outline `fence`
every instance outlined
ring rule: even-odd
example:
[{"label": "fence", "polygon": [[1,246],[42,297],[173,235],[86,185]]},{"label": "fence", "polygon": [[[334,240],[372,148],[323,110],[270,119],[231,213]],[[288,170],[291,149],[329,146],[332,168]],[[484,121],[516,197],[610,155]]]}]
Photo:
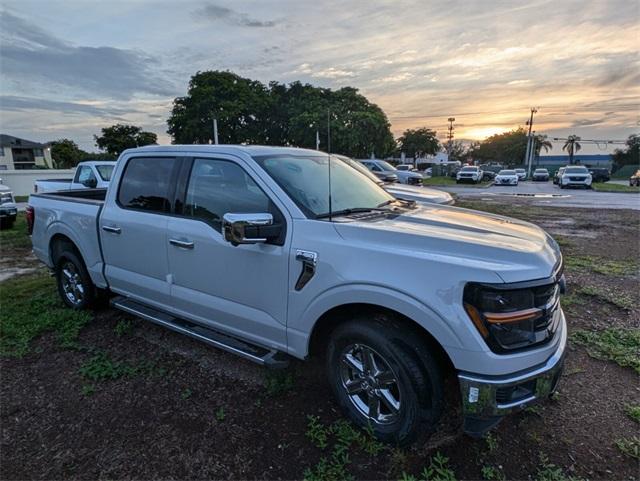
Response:
[{"label": "fence", "polygon": [[33,187],[36,180],[45,179],[69,179],[73,177],[75,169],[30,169],[28,170],[0,170],[0,179],[2,179],[2,183],[12,189],[14,196],[24,196],[33,193]]}]

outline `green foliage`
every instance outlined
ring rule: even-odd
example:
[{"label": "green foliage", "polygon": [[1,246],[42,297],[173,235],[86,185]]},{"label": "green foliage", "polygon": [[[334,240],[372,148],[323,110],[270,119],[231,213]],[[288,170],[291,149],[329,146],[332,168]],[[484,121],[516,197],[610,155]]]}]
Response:
[{"label": "green foliage", "polygon": [[81,391],[83,396],[88,397],[94,394],[95,392],[95,385],[92,384],[82,385],[82,391]]},{"label": "green foliage", "polygon": [[626,405],[624,409],[625,413],[633,420],[637,423],[640,423],[640,405]]},{"label": "green foliage", "polygon": [[274,370],[272,371],[266,371],[265,386],[268,395],[273,396],[284,394],[289,391],[294,387],[295,381],[293,373],[289,370]]},{"label": "green foliage", "polygon": [[398,139],[398,149],[406,154],[409,158],[413,158],[417,156],[430,155],[436,154],[440,148],[440,144],[434,131],[425,127],[414,129],[406,129]]},{"label": "green foliage", "polygon": [[220,407],[217,411],[216,409],[215,416],[217,421],[220,422],[224,421],[226,414],[225,416],[225,412],[224,407]]},{"label": "green foliage", "polygon": [[54,280],[49,275],[38,275],[17,277],[0,283],[0,336],[0,355],[21,357],[29,352],[29,345],[32,340],[43,333],[50,331],[54,332],[57,340],[63,348],[75,348],[80,329],[91,320],[91,315],[85,311],[76,311],[66,308],[58,297]]},{"label": "green foliage", "polygon": [[592,186],[593,190],[604,192],[629,193],[640,193],[640,188],[637,186],[632,186],[620,184],[606,183],[593,183]]},{"label": "green foliage", "polygon": [[181,392],[181,396],[180,394],[182,400],[186,400],[190,398],[191,397],[193,393],[191,389],[190,388],[186,388]]},{"label": "green foliage", "polygon": [[154,362],[150,361],[134,364],[124,361],[118,361],[113,359],[105,352],[99,351],[80,366],[79,373],[85,378],[94,382],[102,382],[112,380],[116,380],[125,377],[132,377],[140,375],[154,375],[156,376],[164,374],[164,369],[158,368]]},{"label": "green foliage", "polygon": [[514,130],[491,136],[475,146],[470,152],[470,156],[475,160],[483,162],[495,162],[509,166],[513,166],[522,164],[526,153],[527,137],[527,133],[522,127]]},{"label": "green foliage", "polygon": [[506,481],[506,477],[504,473],[500,469],[493,466],[482,466],[481,473],[484,480],[491,481]]},{"label": "green foliage", "polygon": [[133,328],[133,324],[131,320],[125,319],[120,319],[117,323],[114,329],[115,334],[119,337],[122,337],[128,335],[132,332]]},{"label": "green foliage", "polygon": [[630,457],[640,460],[640,437],[636,436],[630,438],[622,438],[615,441],[617,448],[624,454]]},{"label": "green foliage", "polygon": [[4,229],[0,230],[0,252],[5,252],[9,249],[27,248],[31,248],[31,239],[27,233],[26,219],[23,212],[18,212],[15,223],[11,229]]},{"label": "green foliage", "polygon": [[632,134],[627,138],[625,149],[616,149],[613,154],[612,157],[614,164],[618,169],[627,165],[631,165],[640,170],[640,134]]},{"label": "green foliage", "polygon": [[439,452],[438,452],[430,458],[429,466],[424,468],[422,472],[418,478],[412,475],[407,475],[406,473],[402,473],[401,480],[406,481],[456,481],[455,474],[448,464],[450,460]]},{"label": "green foliage", "polygon": [[492,453],[496,451],[498,447],[498,437],[490,432],[488,432],[485,436],[484,438],[490,453]]},{"label": "green foliage", "polygon": [[590,256],[566,256],[564,260],[567,268],[578,271],[590,271],[605,275],[616,276],[632,275],[638,273],[638,264],[636,260],[632,259],[625,261],[621,261],[609,260],[598,257]]},{"label": "green foliage", "polygon": [[331,151],[358,158],[367,157],[373,152],[381,158],[389,154],[396,148],[387,117],[377,105],[371,103],[354,88],[349,87],[333,90],[295,82],[288,85],[272,82],[267,86],[257,81],[241,77],[231,72],[206,71],[199,72],[191,78],[186,96],[175,98],[168,124],[168,132],[176,143],[209,143],[213,137],[213,118],[218,119],[219,143],[236,144],[240,143],[274,145],[287,145],[310,148],[316,148],[316,131],[320,135],[322,149],[327,150],[327,122],[331,124]]},{"label": "green foliage", "polygon": [[635,306],[633,299],[626,295],[617,291],[608,290],[605,288],[598,288],[591,286],[583,286],[575,290],[577,294],[589,297],[592,297],[599,300],[613,305],[621,309],[630,310]]},{"label": "green foliage", "polygon": [[603,360],[609,360],[615,362],[621,366],[630,367],[640,374],[640,329],[609,328],[601,331],[594,331],[578,330],[571,335],[571,340],[580,345],[585,346],[589,355],[595,358]]},{"label": "green foliage", "polygon": [[579,479],[571,476],[567,477],[563,472],[561,468],[549,462],[548,457],[544,453],[540,453],[540,465],[538,469],[535,477],[536,481],[580,481]]},{"label": "green foliage", "polygon": [[143,131],[141,127],[130,125],[118,124],[100,129],[102,133],[100,136],[94,135],[95,142],[100,149],[104,150],[109,154],[116,157],[123,151],[128,149],[157,143],[157,135],[150,132]]},{"label": "green foliage", "polygon": [[562,150],[566,150],[569,156],[569,165],[573,165],[573,160],[574,154],[581,150],[581,145],[579,142],[581,139],[581,137],[574,135],[569,135],[564,145],[563,144]]},{"label": "green foliage", "polygon": [[349,454],[350,450],[355,447],[372,456],[377,454],[383,450],[384,446],[373,437],[373,431],[371,427],[364,431],[359,430],[345,420],[338,420],[330,426],[323,425],[317,416],[309,415],[306,436],[319,448],[325,450],[329,445],[330,439],[333,443],[330,457],[323,457],[316,466],[306,469],[304,473],[304,479],[316,481],[325,480],[332,480],[353,479],[346,468],[351,463]]},{"label": "green foliage", "polygon": [[101,153],[93,153],[87,152],[79,148],[77,144],[73,140],[64,138],[50,142],[51,148],[51,154],[54,165],[57,168],[73,168],[80,162],[86,160],[115,160],[117,156]]}]

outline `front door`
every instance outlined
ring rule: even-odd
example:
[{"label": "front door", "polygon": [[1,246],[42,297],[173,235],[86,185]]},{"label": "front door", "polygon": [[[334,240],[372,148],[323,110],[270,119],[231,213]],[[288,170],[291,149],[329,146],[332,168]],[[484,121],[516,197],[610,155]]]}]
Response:
[{"label": "front door", "polygon": [[112,291],[142,300],[157,307],[167,307],[170,302],[170,289],[168,279],[167,241],[166,230],[171,204],[172,191],[176,159],[172,157],[134,157],[129,159],[124,169],[116,196],[116,202],[108,202],[100,217],[100,234],[104,257],[106,261],[105,273]]},{"label": "front door", "polygon": [[172,305],[179,315],[269,347],[286,348],[286,312],[287,308],[289,236],[284,235],[280,241],[269,243],[247,244],[235,246],[224,240],[222,233],[222,216],[227,213],[272,213],[277,222],[285,226],[285,218],[273,201],[240,164],[231,159],[195,158],[193,162],[185,190],[181,215],[169,218],[167,231],[169,269],[172,283],[171,289]]}]

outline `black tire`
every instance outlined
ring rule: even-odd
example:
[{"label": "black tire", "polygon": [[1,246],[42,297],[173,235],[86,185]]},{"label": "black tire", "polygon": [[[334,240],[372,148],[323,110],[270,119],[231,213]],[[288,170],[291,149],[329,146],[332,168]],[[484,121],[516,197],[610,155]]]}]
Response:
[{"label": "black tire", "polygon": [[[421,341],[415,330],[389,317],[380,315],[376,318],[363,316],[343,323],[334,330],[328,343],[326,360],[329,383],[337,402],[350,420],[364,428],[371,427],[376,438],[384,442],[395,444],[405,444],[410,442],[419,434],[430,434],[438,419],[443,405],[443,384],[441,371],[425,343]],[[377,383],[376,376],[364,375],[351,385],[360,383],[361,393],[349,394],[346,387],[351,373],[358,377],[358,370],[348,366],[345,361],[347,353],[357,353],[359,347],[361,354],[366,348],[376,356],[373,363],[398,382],[394,384],[387,382]],[[367,406],[367,410],[372,413],[369,403],[370,398],[377,398],[379,417],[389,415],[388,419],[373,420],[357,405],[358,401]],[[386,392],[398,403],[397,412],[392,411],[389,404],[383,400],[382,390]],[[376,387],[390,386],[386,388],[375,389]],[[364,381],[367,387],[361,388]]]},{"label": "black tire", "polygon": [[55,265],[55,274],[59,294],[63,302],[69,307],[75,310],[83,310],[92,306],[96,300],[96,289],[87,271],[83,261],[74,249],[64,246],[56,256]]}]

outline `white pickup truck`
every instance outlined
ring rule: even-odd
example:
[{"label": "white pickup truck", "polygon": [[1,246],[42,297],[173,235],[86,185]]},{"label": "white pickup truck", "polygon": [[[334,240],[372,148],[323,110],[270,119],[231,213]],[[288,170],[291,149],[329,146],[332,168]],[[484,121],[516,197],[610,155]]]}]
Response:
[{"label": "white pickup truck", "polygon": [[[567,328],[559,297],[564,288],[562,257],[557,243],[544,230],[526,222],[450,206],[399,200],[337,157],[305,149],[250,146],[178,145],[146,147],[124,151],[117,163],[110,188],[31,195],[27,214],[35,254],[55,272],[60,296],[71,309],[84,309],[101,294],[110,293],[112,306],[266,366],[285,367],[288,357],[324,356],[330,386],[345,415],[361,426],[370,426],[380,440],[402,444],[435,429],[443,403],[461,403],[464,431],[480,436],[505,415],[551,395],[559,379],[565,355]],[[444,378],[454,376],[462,397],[445,395]]]},{"label": "white pickup truck", "polygon": [[109,184],[115,165],[115,161],[83,161],[77,165],[74,177],[70,179],[44,179],[35,181],[34,188],[35,193],[92,188],[106,188]]}]

